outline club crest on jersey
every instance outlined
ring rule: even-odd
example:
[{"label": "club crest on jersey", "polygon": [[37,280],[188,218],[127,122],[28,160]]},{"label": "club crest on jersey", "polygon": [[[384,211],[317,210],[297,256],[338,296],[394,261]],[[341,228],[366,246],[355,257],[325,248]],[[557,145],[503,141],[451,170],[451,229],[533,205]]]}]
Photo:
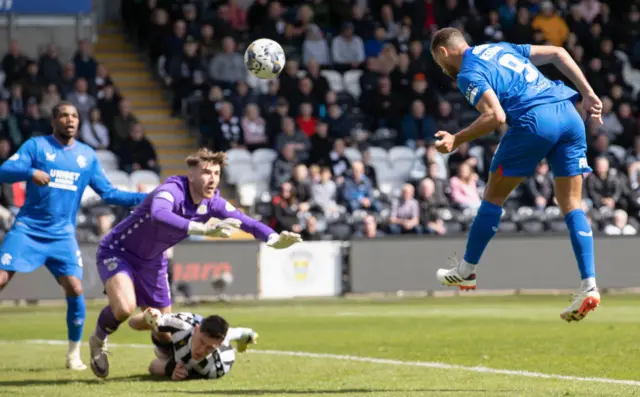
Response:
[{"label": "club crest on jersey", "polygon": [[87,163],[86,164],[86,159],[83,155],[79,155],[77,158],[77,163],[80,168],[82,168],[86,167]]},{"label": "club crest on jersey", "polygon": [[56,153],[45,153],[47,161],[49,161],[54,162],[56,158]]},{"label": "club crest on jersey", "polygon": [[197,208],[196,214],[197,213],[199,215],[203,215],[207,213],[207,207],[204,203]]}]

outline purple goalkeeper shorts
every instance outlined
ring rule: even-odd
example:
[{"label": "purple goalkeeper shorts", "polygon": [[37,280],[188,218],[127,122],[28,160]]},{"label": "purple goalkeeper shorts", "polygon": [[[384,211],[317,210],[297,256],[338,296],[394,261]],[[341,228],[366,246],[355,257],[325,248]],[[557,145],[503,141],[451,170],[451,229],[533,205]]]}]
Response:
[{"label": "purple goalkeeper shorts", "polygon": [[145,262],[137,260],[127,253],[114,251],[106,249],[100,247],[97,252],[97,266],[102,282],[106,285],[107,280],[119,273],[125,273],[133,282],[135,290],[135,294],[138,307],[150,307],[160,309],[168,307],[172,305],[170,288],[168,280],[168,263],[164,255],[159,259]]}]

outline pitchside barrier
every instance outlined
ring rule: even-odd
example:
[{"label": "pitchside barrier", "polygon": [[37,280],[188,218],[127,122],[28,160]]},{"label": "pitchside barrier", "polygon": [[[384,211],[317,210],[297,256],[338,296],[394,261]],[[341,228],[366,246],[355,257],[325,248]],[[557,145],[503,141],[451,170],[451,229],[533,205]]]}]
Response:
[{"label": "pitchside barrier", "polygon": [[[232,283],[225,288],[224,294],[266,299],[304,297],[329,297],[349,293],[395,293],[399,291],[446,291],[435,279],[436,270],[447,265],[448,257],[457,252],[459,257],[464,250],[465,240],[458,237],[429,238],[407,237],[390,237],[384,239],[368,240],[304,242],[285,250],[276,250],[254,241],[183,242],[176,247],[174,257],[174,280],[192,283],[194,294],[203,297],[216,295],[211,283],[226,273],[232,275]],[[579,277],[568,235],[537,237],[514,237],[502,236],[491,242],[484,255],[479,276],[481,290],[576,289]],[[632,288],[640,286],[640,250],[637,237],[597,237],[595,246],[598,281],[601,288]],[[63,298],[60,288],[52,279],[47,269],[43,267],[31,274],[18,274],[0,294],[0,300],[45,300]],[[104,298],[103,286],[97,272],[95,260],[96,245],[82,244],[85,295],[90,299]]]}]

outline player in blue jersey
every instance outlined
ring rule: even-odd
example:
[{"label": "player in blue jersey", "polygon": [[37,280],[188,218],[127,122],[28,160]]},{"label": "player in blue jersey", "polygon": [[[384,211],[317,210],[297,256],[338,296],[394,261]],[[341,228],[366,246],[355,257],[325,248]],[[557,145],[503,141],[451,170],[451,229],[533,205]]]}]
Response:
[{"label": "player in blue jersey", "polygon": [[[527,177],[532,175],[539,162],[546,158],[552,169],[555,179],[555,195],[565,218],[582,280],[581,287],[571,304],[559,315],[566,321],[579,321],[598,306],[601,297],[596,287],[592,231],[582,206],[582,194],[583,174],[591,171],[586,159],[586,140],[584,123],[574,104],[581,94],[583,107],[591,119],[601,123],[602,104],[592,89],[578,66],[564,48],[549,46],[515,45],[507,43],[494,43],[471,47],[466,42],[461,32],[453,28],[444,28],[434,34],[431,44],[431,54],[444,72],[456,80],[460,91],[481,114],[471,125],[454,134],[444,131],[437,132],[436,148],[443,153],[451,153],[460,145],[491,133],[504,122],[510,126],[494,156],[491,166],[491,172],[482,203],[470,229],[464,259],[460,262],[454,259],[453,269],[439,269],[436,276],[442,284],[467,289],[476,289],[476,268],[486,247],[498,230],[503,205],[510,192]],[[536,65],[554,64],[577,88],[579,93],[559,82],[550,80],[540,73]]]},{"label": "player in blue jersey", "polygon": [[30,273],[44,264],[61,285],[65,292],[67,303],[67,319],[69,347],[66,357],[66,367],[73,370],[87,369],[80,358],[80,345],[85,317],[85,305],[82,286],[82,258],[75,235],[76,218],[83,192],[88,185],[100,195],[106,203],[127,206],[135,206],[144,200],[146,194],[125,192],[116,189],[106,177],[92,148],[75,140],[79,123],[77,108],[67,102],[62,102],[55,107],[52,114],[53,135],[32,138],[26,141],[17,152],[0,167],[0,183],[27,182],[26,199],[16,218],[12,229],[8,232],[0,249],[0,291],[4,288],[16,273]]}]

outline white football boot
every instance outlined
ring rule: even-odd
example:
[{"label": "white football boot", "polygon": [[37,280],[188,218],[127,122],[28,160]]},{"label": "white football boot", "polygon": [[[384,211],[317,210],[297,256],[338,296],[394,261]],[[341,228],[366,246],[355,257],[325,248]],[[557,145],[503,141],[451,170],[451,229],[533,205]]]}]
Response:
[{"label": "white football boot", "polygon": [[459,287],[460,290],[476,290],[476,274],[474,273],[465,278],[461,276],[458,270],[460,263],[457,258],[454,256],[449,258],[451,267],[448,269],[438,269],[436,276],[439,282],[444,285],[450,287]]},{"label": "white football boot", "polygon": [[586,317],[588,313],[594,310],[599,306],[601,298],[597,288],[594,288],[588,291],[580,291],[574,295],[571,305],[564,310],[560,315],[560,318],[568,322],[576,321],[580,321]]},{"label": "white football boot", "polygon": [[87,366],[83,363],[81,359],[78,355],[72,354],[71,355],[67,354],[66,359],[66,368],[71,370],[78,371],[82,371],[87,369]]}]

